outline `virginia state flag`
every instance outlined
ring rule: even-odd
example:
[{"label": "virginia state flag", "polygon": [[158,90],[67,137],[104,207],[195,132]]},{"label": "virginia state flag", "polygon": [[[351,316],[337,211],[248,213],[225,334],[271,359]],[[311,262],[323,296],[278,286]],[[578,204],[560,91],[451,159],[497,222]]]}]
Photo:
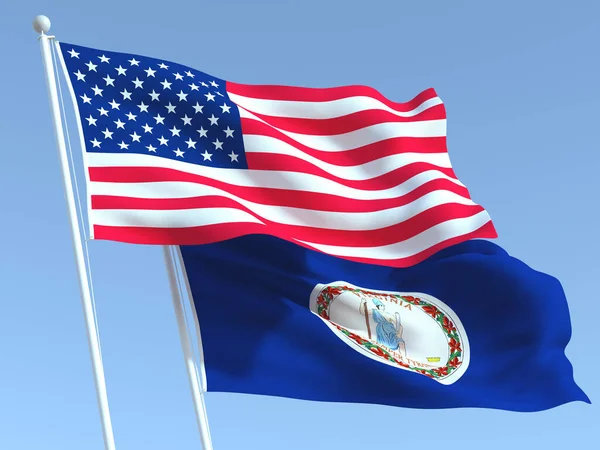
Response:
[{"label": "virginia state flag", "polygon": [[568,307],[562,287],[555,278],[532,269],[490,241],[472,240],[449,247],[413,267],[400,269],[343,260],[269,236],[251,235],[208,245],[180,247],[201,330],[208,391],[260,394],[321,401],[367,403],[419,408],[481,407],[518,411],[534,411],[548,409],[571,401],[590,401],[574,381],[572,366],[564,354],[571,332]]}]

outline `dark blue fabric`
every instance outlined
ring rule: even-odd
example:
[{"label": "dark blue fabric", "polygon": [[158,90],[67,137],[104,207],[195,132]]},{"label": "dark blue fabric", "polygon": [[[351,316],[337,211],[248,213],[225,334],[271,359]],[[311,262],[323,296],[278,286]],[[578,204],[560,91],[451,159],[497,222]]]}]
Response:
[{"label": "dark blue fabric", "polygon": [[[519,411],[543,410],[573,401],[590,401],[574,381],[572,367],[564,352],[571,334],[568,306],[561,285],[555,278],[532,269],[489,241],[473,240],[445,249],[422,263],[407,269],[397,269],[351,262],[306,249],[269,236],[253,235],[214,244],[181,248],[194,299],[201,330],[209,391],[261,394],[320,401],[369,403],[421,408],[479,407]],[[455,311],[467,331],[471,349],[469,369],[453,385],[443,385],[422,375],[388,366],[361,355],[335,336],[309,308],[309,297],[315,285],[342,280],[369,289],[423,292],[438,298]]]}]

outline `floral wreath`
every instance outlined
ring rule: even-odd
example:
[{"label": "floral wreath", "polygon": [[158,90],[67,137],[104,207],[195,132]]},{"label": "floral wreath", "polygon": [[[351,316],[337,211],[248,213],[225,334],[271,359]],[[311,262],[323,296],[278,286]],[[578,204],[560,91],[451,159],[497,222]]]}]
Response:
[{"label": "floral wreath", "polygon": [[[449,318],[435,306],[420,298],[395,294],[385,294],[344,286],[329,286],[320,292],[317,298],[317,315],[330,323],[345,335],[367,350],[374,354],[398,365],[403,368],[414,371],[433,379],[446,378],[462,364],[463,354],[460,337],[456,328]],[[331,322],[328,312],[330,303],[344,291],[352,292],[360,297],[370,295],[376,298],[395,298],[420,308],[440,325],[447,339],[450,350],[450,355],[446,365],[433,369],[425,369],[412,366],[396,358],[386,350],[376,344],[357,335]]]}]

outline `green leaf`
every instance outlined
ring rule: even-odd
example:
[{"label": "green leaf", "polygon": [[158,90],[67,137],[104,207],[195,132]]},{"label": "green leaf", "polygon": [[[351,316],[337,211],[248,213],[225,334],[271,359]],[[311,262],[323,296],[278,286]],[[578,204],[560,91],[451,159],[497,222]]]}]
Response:
[{"label": "green leaf", "polygon": [[460,357],[462,352],[461,351],[458,351],[454,352],[450,355],[449,360],[450,361],[454,359],[455,358]]}]

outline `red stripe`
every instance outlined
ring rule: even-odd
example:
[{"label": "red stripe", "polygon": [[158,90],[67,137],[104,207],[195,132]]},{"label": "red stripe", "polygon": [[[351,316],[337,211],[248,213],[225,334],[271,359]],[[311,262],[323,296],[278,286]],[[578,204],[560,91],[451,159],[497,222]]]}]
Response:
[{"label": "red stripe", "polygon": [[[400,137],[383,140],[354,149],[338,152],[329,152],[317,150],[302,144],[281,132],[274,129],[268,125],[256,120],[243,118],[241,122],[243,135],[256,135],[273,137],[294,147],[307,154],[330,164],[349,166],[360,165],[387,156],[403,153],[447,153],[446,136],[421,138],[415,137]],[[247,150],[260,151],[260,148],[247,147]]]},{"label": "red stripe", "polygon": [[314,119],[290,118],[264,115],[251,111],[254,115],[263,120],[269,125],[290,132],[302,134],[313,135],[328,136],[347,133],[370,126],[382,123],[404,123],[446,119],[445,108],[443,103],[427,109],[419,114],[411,117],[400,117],[388,111],[380,110],[369,110],[361,111],[341,117],[326,119]]},{"label": "red stripe", "polygon": [[296,239],[320,244],[357,247],[366,247],[387,245],[407,240],[440,223],[451,219],[471,217],[484,209],[478,205],[445,204],[432,207],[406,220],[387,227],[374,230],[335,230],[304,226],[283,224],[267,220],[236,201],[228,198],[215,196],[208,196],[182,200],[160,199],[143,199],[116,197],[104,197],[101,201],[106,209],[173,210],[180,205],[182,209],[227,208],[245,211],[266,224],[268,232],[289,239]]},{"label": "red stripe", "polygon": [[[400,268],[410,267],[423,261],[432,256],[436,253],[444,249],[472,239],[494,239],[498,237],[497,233],[492,222],[489,221],[478,229],[473,232],[451,238],[434,245],[419,253],[409,257],[392,260],[384,260],[368,258],[353,257],[355,258],[339,257],[343,259],[351,260],[360,263],[382,265]],[[299,245],[309,248],[308,246],[297,243]]]},{"label": "red stripe", "polygon": [[231,82],[226,82],[226,88],[228,92],[242,96],[267,100],[295,101],[304,102],[320,102],[333,101],[346,98],[359,96],[370,97],[380,101],[384,104],[397,111],[404,112],[410,111],[416,108],[424,102],[430,99],[437,97],[435,90],[430,88],[420,93],[412,99],[406,102],[394,102],[389,100],[374,88],[366,86],[349,86],[325,88],[292,87],[288,86],[268,85],[248,85]]},{"label": "red stripe", "polygon": [[[236,223],[234,224],[223,224],[192,228],[177,229],[161,228],[113,227],[94,225],[94,234],[96,240],[109,240],[136,244],[155,245],[197,245],[214,243],[250,234],[274,234],[268,232],[264,225],[253,223]],[[491,220],[475,231],[461,236],[452,238],[432,246],[424,251],[409,257],[386,261],[377,259],[340,257],[342,259],[365,263],[382,265],[401,268],[412,266],[424,260],[443,249],[471,239],[490,239],[498,237]],[[290,240],[298,245],[309,249],[310,246]]]},{"label": "red stripe", "polygon": [[406,165],[371,179],[361,180],[347,180],[334,175],[325,170],[320,168],[309,162],[294,157],[276,154],[262,153],[247,153],[247,159],[248,165],[254,170],[264,170],[296,172],[310,174],[331,180],[345,186],[366,191],[388,189],[403,183],[413,177],[429,170],[436,170],[452,178],[456,178],[454,171],[450,168],[444,168],[428,163],[417,162]]},{"label": "red stripe", "polygon": [[167,182],[188,182],[215,187],[245,200],[260,204],[292,207],[325,211],[354,212],[369,212],[387,209],[407,204],[428,193],[438,190],[453,192],[466,198],[470,198],[468,190],[446,179],[435,179],[425,183],[412,191],[402,196],[388,199],[365,200],[353,199],[331,194],[268,188],[237,186],[202,176],[172,169],[149,167],[90,167],[89,172],[91,182],[130,183]]},{"label": "red stripe", "polygon": [[117,227],[98,225],[93,226],[95,240],[109,240],[134,244],[153,245],[198,245],[214,243],[250,234],[268,234],[264,225],[253,223],[227,223],[223,224],[184,228],[161,228],[139,227]]}]

